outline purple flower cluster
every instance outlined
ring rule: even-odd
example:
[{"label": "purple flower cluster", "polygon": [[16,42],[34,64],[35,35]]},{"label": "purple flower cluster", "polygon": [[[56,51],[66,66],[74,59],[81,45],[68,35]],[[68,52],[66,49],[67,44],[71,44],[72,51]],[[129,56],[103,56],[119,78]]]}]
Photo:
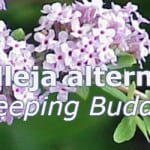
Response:
[{"label": "purple flower cluster", "polygon": [[96,66],[100,66],[102,70],[108,70],[108,65],[110,64],[114,65],[117,64],[118,58],[118,53],[125,52],[133,54],[138,61],[142,68],[142,63],[148,55],[150,51],[150,42],[148,34],[145,30],[139,26],[143,23],[149,23],[149,21],[142,17],[137,11],[138,7],[129,2],[126,6],[122,7],[116,4],[112,3],[110,9],[104,8],[102,0],[93,0],[90,2],[86,0],[83,0],[83,3],[77,2],[71,5],[62,5],[58,2],[51,5],[45,5],[42,10],[43,15],[39,21],[40,26],[35,29],[34,40],[40,44],[35,48],[36,52],[40,54],[44,58],[42,62],[44,70],[45,69],[55,70],[58,76],[63,75],[59,81],[58,87],[51,87],[47,90],[50,94],[54,92],[58,92],[58,99],[65,101],[68,97],[68,93],[76,89],[66,86],[65,82],[63,82],[63,77],[68,74],[69,70],[80,70],[84,75],[84,69],[85,65]]},{"label": "purple flower cluster", "polygon": [[[0,64],[2,67],[9,66],[10,66],[12,73],[13,74],[20,70],[25,70],[29,72],[31,71],[34,64],[34,58],[32,57],[32,53],[34,49],[34,46],[29,44],[24,40],[20,41],[15,40],[11,34],[11,30],[6,28],[8,27],[6,25],[3,21],[0,21]],[[15,100],[22,100],[26,103],[28,100],[32,100],[36,98],[36,97],[35,93],[31,92],[29,92],[28,87],[18,87],[12,82],[12,86],[2,86],[0,90],[1,95],[0,96],[0,100],[5,100],[10,104]],[[11,124],[13,120],[13,117],[9,115],[9,113],[6,114],[8,115],[4,117],[0,117],[0,122],[6,122],[9,124]],[[3,71],[1,73],[3,82],[6,82],[5,79],[8,74],[6,74],[6,71],[3,67]]]},{"label": "purple flower cluster", "polygon": [[[2,86],[0,89],[0,100],[6,100],[9,105],[14,101],[19,100],[24,101],[25,105],[29,100],[36,100],[42,103],[49,94],[57,93],[57,99],[63,101],[67,101],[69,93],[77,91],[77,87],[69,87],[65,80],[70,70],[79,70],[84,75],[86,65],[89,65],[93,67],[100,66],[101,70],[108,70],[108,64],[115,65],[118,63],[118,53],[125,52],[133,54],[142,68],[142,63],[148,55],[150,51],[150,42],[148,34],[145,30],[140,27],[142,23],[149,23],[149,21],[142,17],[137,11],[137,6],[130,3],[123,7],[120,6],[113,3],[112,4],[110,9],[104,7],[102,0],[93,0],[90,2],[86,0],[83,0],[83,3],[77,2],[71,5],[61,4],[57,2],[51,5],[48,4],[43,7],[42,12],[44,14],[39,21],[40,26],[35,29],[34,39],[37,43],[36,46],[27,43],[26,39],[20,41],[15,39],[11,33],[11,30],[7,28],[6,24],[2,21],[0,21],[0,66],[10,66],[13,74],[20,70],[32,71],[34,65],[41,67],[44,70],[52,70],[56,72],[58,78],[56,87],[45,87],[45,93],[39,93],[39,91],[31,92],[28,87],[19,87],[14,84],[12,79],[12,86]],[[0,122],[6,122],[11,125],[13,118],[6,110],[3,110],[7,112],[7,116],[0,116]],[[0,10],[5,9],[5,4],[3,0],[0,0]],[[3,81],[5,81],[5,70],[2,74]]]}]

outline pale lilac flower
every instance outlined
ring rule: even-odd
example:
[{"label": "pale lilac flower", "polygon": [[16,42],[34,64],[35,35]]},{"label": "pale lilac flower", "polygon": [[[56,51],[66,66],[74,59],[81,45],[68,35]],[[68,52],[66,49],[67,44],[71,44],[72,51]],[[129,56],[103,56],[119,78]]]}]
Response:
[{"label": "pale lilac flower", "polygon": [[0,0],[0,10],[6,10],[5,1],[6,0]]},{"label": "pale lilac flower", "polygon": [[[63,9],[62,12],[59,13],[59,17],[57,18],[58,22],[59,20],[61,24],[69,23],[71,19],[73,19],[72,13],[73,15],[72,8],[73,7],[69,6],[63,5]],[[75,17],[75,16],[74,15],[74,17]]]},{"label": "pale lilac flower", "polygon": [[9,63],[10,66],[11,64],[12,71],[15,72],[18,70],[23,70],[30,71],[32,68],[34,64],[34,60],[32,56],[31,55],[30,50],[29,52],[26,48],[26,50],[22,50],[20,53],[16,53],[16,52],[15,50],[10,52],[8,57]]},{"label": "pale lilac flower", "polygon": [[109,24],[106,20],[102,19],[99,19],[98,22],[98,28],[93,28],[93,34],[96,38],[98,35],[100,42],[100,43],[104,43],[108,44],[113,42],[113,39],[115,35],[115,30],[110,28],[109,29]]},{"label": "pale lilac flower", "polygon": [[79,19],[76,19],[71,22],[71,27],[73,32],[71,32],[71,35],[75,37],[76,38],[77,38],[81,37],[85,35],[89,32],[92,27],[90,24],[86,24],[82,26],[81,27]]},{"label": "pale lilac flower", "polygon": [[50,87],[49,89],[50,93],[58,93],[57,96],[57,100],[59,100],[63,102],[66,102],[68,99],[69,93],[74,92],[76,92],[76,88],[74,87],[69,87],[65,84],[60,82],[57,82],[57,86],[55,87]]},{"label": "pale lilac flower", "polygon": [[83,0],[83,5],[86,7],[91,7],[92,9],[92,7],[96,9],[97,13],[104,13],[102,12],[106,9],[103,9],[104,2],[101,0],[91,0],[91,2],[90,2],[87,0]]},{"label": "pale lilac flower", "polygon": [[73,52],[73,49],[70,47],[69,46],[67,43],[63,43],[61,46],[62,52],[64,53],[64,57],[65,65],[71,67],[71,66],[73,62],[73,57],[75,56],[76,57]]},{"label": "pale lilac flower", "polygon": [[40,11],[44,14],[48,14],[51,13],[51,5],[49,4],[47,4],[43,6],[43,10]]},{"label": "pale lilac flower", "polygon": [[86,6],[93,6],[97,8],[102,8],[103,4],[103,1],[101,0],[93,0],[90,2],[87,0],[83,0],[83,4]]},{"label": "pale lilac flower", "polygon": [[39,20],[39,22],[40,26],[35,28],[34,30],[35,32],[40,31],[44,29],[48,29],[52,27],[53,23],[51,20],[50,22],[47,16],[42,16]]},{"label": "pale lilac flower", "polygon": [[7,39],[7,45],[13,49],[11,50],[15,50],[16,54],[17,52],[18,54],[21,49],[25,49],[26,47],[26,42],[24,41],[18,41],[13,38],[14,37],[9,36]]},{"label": "pale lilac flower", "polygon": [[57,3],[52,4],[50,10],[50,18],[48,18],[52,21],[56,21],[60,14],[62,13],[63,7],[59,2],[55,2]]},{"label": "pale lilac flower", "polygon": [[4,21],[0,20],[0,32],[4,32],[2,31],[7,30],[6,23],[5,25]]},{"label": "pale lilac flower", "polygon": [[117,57],[113,49],[109,48],[110,47],[105,47],[105,45],[101,45],[100,48],[99,59],[100,57],[101,62],[105,64],[110,63],[115,64],[117,61]]},{"label": "pale lilac flower", "polygon": [[[8,115],[0,117],[0,122],[7,122],[8,124],[12,124],[13,120],[13,117],[10,115],[8,110],[1,110],[1,111],[6,113]],[[6,98],[6,96],[1,94],[0,97],[0,101],[6,101],[9,105],[11,102],[7,96]]]},{"label": "pale lilac flower", "polygon": [[46,69],[50,69],[54,70],[58,75],[61,70],[65,70],[65,66],[63,57],[63,53],[58,53],[56,54],[47,54],[46,59],[47,60],[43,63],[43,67]]},{"label": "pale lilac flower", "polygon": [[55,42],[54,39],[55,35],[54,30],[49,30],[49,31],[48,35],[44,35],[43,33],[39,32],[38,32],[34,35],[34,39],[38,42],[41,44],[37,47],[35,49],[36,52],[42,52],[46,50],[50,49]]},{"label": "pale lilac flower", "polygon": [[16,85],[12,85],[14,86],[12,87],[14,92],[14,98],[15,96],[16,100],[20,100],[24,102],[25,105],[28,101],[34,100],[38,100],[38,96],[37,98],[38,95],[36,94],[40,92],[38,91],[34,92],[30,92],[28,87],[17,87]]}]

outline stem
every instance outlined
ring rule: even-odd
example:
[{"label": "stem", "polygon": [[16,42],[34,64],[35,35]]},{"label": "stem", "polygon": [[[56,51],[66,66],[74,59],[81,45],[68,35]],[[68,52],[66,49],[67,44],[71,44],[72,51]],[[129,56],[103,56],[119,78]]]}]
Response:
[{"label": "stem", "polygon": [[[148,100],[147,96],[143,93],[141,91],[135,90],[134,94],[135,96],[139,96],[141,100]],[[127,88],[129,87],[122,86],[118,87],[119,90],[125,93],[128,93],[129,89]]]}]

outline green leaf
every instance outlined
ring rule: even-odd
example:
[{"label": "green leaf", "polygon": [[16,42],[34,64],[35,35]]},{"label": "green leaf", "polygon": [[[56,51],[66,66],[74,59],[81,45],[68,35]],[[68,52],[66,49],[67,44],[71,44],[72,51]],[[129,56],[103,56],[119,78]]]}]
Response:
[{"label": "green leaf", "polygon": [[150,100],[150,90],[146,90],[145,93],[148,99]]},{"label": "green leaf", "polygon": [[129,87],[128,92],[128,96],[127,94],[128,100],[133,100],[134,98],[134,93],[136,89],[136,86],[134,81]]},{"label": "green leaf", "polygon": [[134,117],[124,117],[120,123],[117,127],[114,133],[114,136],[113,137],[115,142],[120,143],[130,140],[134,135],[136,130],[136,124],[134,119],[132,118]]},{"label": "green leaf", "polygon": [[15,30],[14,30],[11,35],[12,35],[14,39],[20,41],[25,39],[25,33],[22,28],[20,28]]},{"label": "green leaf", "polygon": [[138,116],[136,116],[135,119],[137,125],[144,135],[148,142],[150,142],[150,141],[147,131],[144,121]]},{"label": "green leaf", "polygon": [[116,88],[108,86],[104,86],[106,87],[102,87],[102,91],[103,90],[116,98],[118,98],[118,99],[123,101],[126,102],[127,98],[127,96],[122,92]]},{"label": "green leaf", "polygon": [[117,65],[109,65],[108,67],[110,70],[119,69],[127,67],[131,67],[133,65],[137,63],[136,59],[132,54],[126,53],[120,53],[118,56],[118,61]]},{"label": "green leaf", "polygon": [[89,87],[84,87],[86,86],[82,87],[78,87],[77,94],[78,95],[84,100],[88,100],[87,99],[89,95],[89,90],[90,92]]},{"label": "green leaf", "polygon": [[150,135],[150,117],[144,117],[144,122],[149,135]]},{"label": "green leaf", "polygon": [[136,64],[136,59],[132,54],[126,53],[122,53],[122,54],[118,56],[118,64],[122,66],[133,66],[131,65]]}]

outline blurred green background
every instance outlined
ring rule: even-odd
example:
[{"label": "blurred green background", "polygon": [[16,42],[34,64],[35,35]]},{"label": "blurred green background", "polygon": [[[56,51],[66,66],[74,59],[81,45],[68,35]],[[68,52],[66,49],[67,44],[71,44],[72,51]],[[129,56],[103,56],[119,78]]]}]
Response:
[{"label": "blurred green background", "polygon": [[[26,122],[19,120],[14,121],[13,125],[9,126],[5,124],[0,124],[0,150],[111,150],[149,150],[150,146],[146,141],[141,133],[137,130],[135,137],[131,141],[121,144],[117,144],[113,142],[113,133],[115,128],[122,117],[112,118],[106,116],[96,117],[89,117],[89,111],[91,103],[92,97],[96,95],[98,96],[100,95],[104,96],[109,100],[115,100],[115,98],[110,96],[99,89],[93,86],[91,89],[90,95],[87,101],[84,101],[80,98],[76,96],[72,96],[73,99],[80,100],[80,105],[79,112],[77,117],[74,121],[70,122],[64,122],[63,117],[56,117],[56,115],[50,116],[51,117],[46,116],[42,117],[38,116],[31,118]],[[38,20],[41,14],[40,10],[43,4],[55,2],[52,0],[9,0],[7,6],[8,4],[8,11],[4,12],[0,12],[0,18],[6,21],[8,26],[12,29],[15,29],[21,27],[28,33],[32,32],[34,27],[38,26]],[[149,19],[150,19],[149,11],[150,7],[150,0],[132,0],[133,3],[139,5],[139,9],[142,14]],[[128,0],[115,0],[115,2],[122,5],[128,2]],[[147,58],[147,62],[144,69],[149,69],[150,65],[149,57]],[[61,2],[65,2],[69,3],[69,0],[61,0]],[[104,0],[109,4],[110,4],[110,0]],[[149,30],[149,26],[145,27],[150,31]]]}]

